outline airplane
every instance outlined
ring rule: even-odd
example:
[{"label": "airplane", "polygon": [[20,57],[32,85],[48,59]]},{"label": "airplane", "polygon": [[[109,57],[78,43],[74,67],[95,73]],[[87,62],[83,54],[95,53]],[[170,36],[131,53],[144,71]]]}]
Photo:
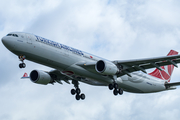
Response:
[{"label": "airplane", "polygon": [[[25,60],[29,60],[52,68],[54,69],[50,71],[34,70],[31,71],[29,77],[26,72],[22,78],[28,78],[34,83],[44,85],[57,83],[62,84],[62,80],[63,81],[69,84],[73,83],[74,87],[70,92],[74,95],[76,100],[85,100],[85,94],[81,92],[79,85],[80,81],[81,82],[91,85],[98,86],[108,86],[109,89],[112,90],[114,95],[122,95],[124,91],[134,93],[152,93],[176,89],[176,86],[180,85],[180,82],[170,83],[171,76],[173,71],[174,67],[178,67],[176,63],[180,63],[180,56],[177,51],[171,50],[167,56],[141,59],[127,60],[118,60],[110,61],[102,58],[60,43],[38,36],[33,34],[21,32],[11,32],[2,38],[2,42],[6,48],[16,55],[17,55],[21,62],[19,65],[20,68],[26,68]],[[151,68],[156,68],[153,72],[147,74],[147,69]]]}]

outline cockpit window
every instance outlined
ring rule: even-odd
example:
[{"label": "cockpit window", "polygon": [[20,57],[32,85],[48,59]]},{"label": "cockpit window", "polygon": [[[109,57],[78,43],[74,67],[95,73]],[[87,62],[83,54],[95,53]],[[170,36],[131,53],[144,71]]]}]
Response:
[{"label": "cockpit window", "polygon": [[6,36],[11,36],[18,37],[18,35],[16,34],[9,34]]}]

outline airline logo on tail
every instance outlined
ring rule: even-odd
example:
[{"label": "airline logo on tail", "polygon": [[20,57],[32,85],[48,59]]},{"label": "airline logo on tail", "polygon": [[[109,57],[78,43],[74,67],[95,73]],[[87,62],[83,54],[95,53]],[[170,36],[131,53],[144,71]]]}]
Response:
[{"label": "airline logo on tail", "polygon": [[[174,65],[169,65],[165,66],[161,66],[162,70],[162,71],[156,68],[153,72],[149,73],[149,75],[156,77],[163,80],[168,80],[166,81],[170,82],[171,77],[174,67]],[[167,56],[176,55],[179,53],[173,50],[171,50],[168,54]]]}]

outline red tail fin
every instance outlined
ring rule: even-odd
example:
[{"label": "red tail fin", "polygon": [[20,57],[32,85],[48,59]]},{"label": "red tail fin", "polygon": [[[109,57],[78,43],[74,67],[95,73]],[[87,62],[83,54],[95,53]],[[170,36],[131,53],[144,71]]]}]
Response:
[{"label": "red tail fin", "polygon": [[20,78],[22,79],[29,78],[28,74],[26,73],[24,73],[23,77]]},{"label": "red tail fin", "polygon": [[[149,73],[149,75],[159,78],[163,80],[168,80],[169,83],[171,78],[171,77],[174,67],[174,65],[170,65],[166,66],[162,66],[160,67],[164,70],[160,71],[160,70],[156,68],[153,72]],[[168,54],[167,56],[176,55],[179,53],[173,50],[171,50]]]}]

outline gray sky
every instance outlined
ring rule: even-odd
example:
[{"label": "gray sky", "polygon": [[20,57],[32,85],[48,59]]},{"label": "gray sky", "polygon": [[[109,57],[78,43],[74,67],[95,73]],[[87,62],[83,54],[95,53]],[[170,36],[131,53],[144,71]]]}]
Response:
[{"label": "gray sky", "polygon": [[[172,49],[180,52],[180,2],[177,0],[138,0],[134,1],[114,0],[57,0],[3,0],[0,5],[0,36],[2,37],[11,32],[16,31],[32,33],[67,45],[110,60],[117,60],[134,59],[151,57],[164,56]],[[70,90],[74,87],[65,83],[62,85],[57,84],[44,86],[35,84],[28,80],[21,80],[20,78],[25,72],[30,73],[33,69],[45,70],[49,70],[53,69],[29,61],[25,61],[28,66],[24,69],[19,69],[18,66],[20,62],[17,57],[9,51],[0,42],[0,49],[1,53],[0,60],[0,120],[46,120],[53,119],[78,120],[82,119],[91,120],[93,119],[98,120],[133,120],[145,119],[147,120],[162,119],[167,120],[171,119],[175,120],[179,120],[180,116],[180,109],[179,105],[180,95],[180,89],[176,90],[150,94],[136,94],[124,92],[123,96],[114,96],[110,90],[106,87],[95,87],[81,83],[80,88],[86,95],[85,101],[76,101],[74,97],[70,94]],[[175,68],[171,82],[179,81],[180,75],[180,69]]]}]

